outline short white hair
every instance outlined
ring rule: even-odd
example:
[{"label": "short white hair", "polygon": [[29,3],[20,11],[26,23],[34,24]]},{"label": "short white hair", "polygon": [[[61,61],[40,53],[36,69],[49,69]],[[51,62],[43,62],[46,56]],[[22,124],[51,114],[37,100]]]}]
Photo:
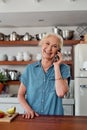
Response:
[{"label": "short white hair", "polygon": [[60,48],[61,49],[63,45],[63,40],[62,36],[58,35],[60,34],[50,33],[48,33],[40,40],[39,45],[41,45],[44,41],[45,40],[49,37],[53,36],[57,38],[58,39],[58,43],[57,43]]}]

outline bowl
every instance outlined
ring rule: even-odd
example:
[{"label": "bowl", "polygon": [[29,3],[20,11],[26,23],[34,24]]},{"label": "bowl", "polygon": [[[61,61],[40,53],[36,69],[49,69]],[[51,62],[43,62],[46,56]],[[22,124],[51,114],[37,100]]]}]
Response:
[{"label": "bowl", "polygon": [[15,61],[16,59],[16,57],[14,56],[8,56],[8,61]]},{"label": "bowl", "polygon": [[74,31],[72,30],[62,30],[62,35],[63,39],[67,40],[71,40],[74,36]]},{"label": "bowl", "polygon": [[19,61],[23,61],[23,57],[16,56],[16,60]]}]

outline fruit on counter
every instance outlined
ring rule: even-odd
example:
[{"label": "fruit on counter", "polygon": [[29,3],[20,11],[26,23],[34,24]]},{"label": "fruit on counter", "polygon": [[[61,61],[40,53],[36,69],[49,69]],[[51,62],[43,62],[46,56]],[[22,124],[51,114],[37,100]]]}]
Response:
[{"label": "fruit on counter", "polygon": [[7,108],[7,113],[10,114],[14,114],[16,111],[16,107],[12,107],[8,109]]},{"label": "fruit on counter", "polygon": [[2,118],[6,115],[5,114],[1,109],[0,111],[0,118]]},{"label": "fruit on counter", "polygon": [[2,118],[6,115],[4,113],[0,113],[0,118]]}]

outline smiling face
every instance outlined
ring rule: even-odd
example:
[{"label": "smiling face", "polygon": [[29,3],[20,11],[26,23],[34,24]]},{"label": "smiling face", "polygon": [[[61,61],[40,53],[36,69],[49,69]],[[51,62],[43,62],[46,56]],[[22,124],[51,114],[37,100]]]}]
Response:
[{"label": "smiling face", "polygon": [[44,40],[42,44],[42,58],[49,60],[52,60],[59,49],[60,49],[58,45],[58,38],[55,36],[50,36],[45,39]]}]

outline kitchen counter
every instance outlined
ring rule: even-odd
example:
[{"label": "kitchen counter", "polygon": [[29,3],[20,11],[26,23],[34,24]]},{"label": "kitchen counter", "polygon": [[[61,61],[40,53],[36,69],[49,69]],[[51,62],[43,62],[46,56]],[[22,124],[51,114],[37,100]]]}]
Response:
[{"label": "kitchen counter", "polygon": [[11,123],[1,122],[0,123],[0,130],[13,130],[17,129],[18,130],[18,129],[23,130],[59,130],[57,129],[62,130],[82,130],[80,129],[86,130],[87,128],[87,117],[77,116],[42,116],[36,117],[33,119],[26,119],[22,118],[22,116],[20,115],[16,117]]}]

